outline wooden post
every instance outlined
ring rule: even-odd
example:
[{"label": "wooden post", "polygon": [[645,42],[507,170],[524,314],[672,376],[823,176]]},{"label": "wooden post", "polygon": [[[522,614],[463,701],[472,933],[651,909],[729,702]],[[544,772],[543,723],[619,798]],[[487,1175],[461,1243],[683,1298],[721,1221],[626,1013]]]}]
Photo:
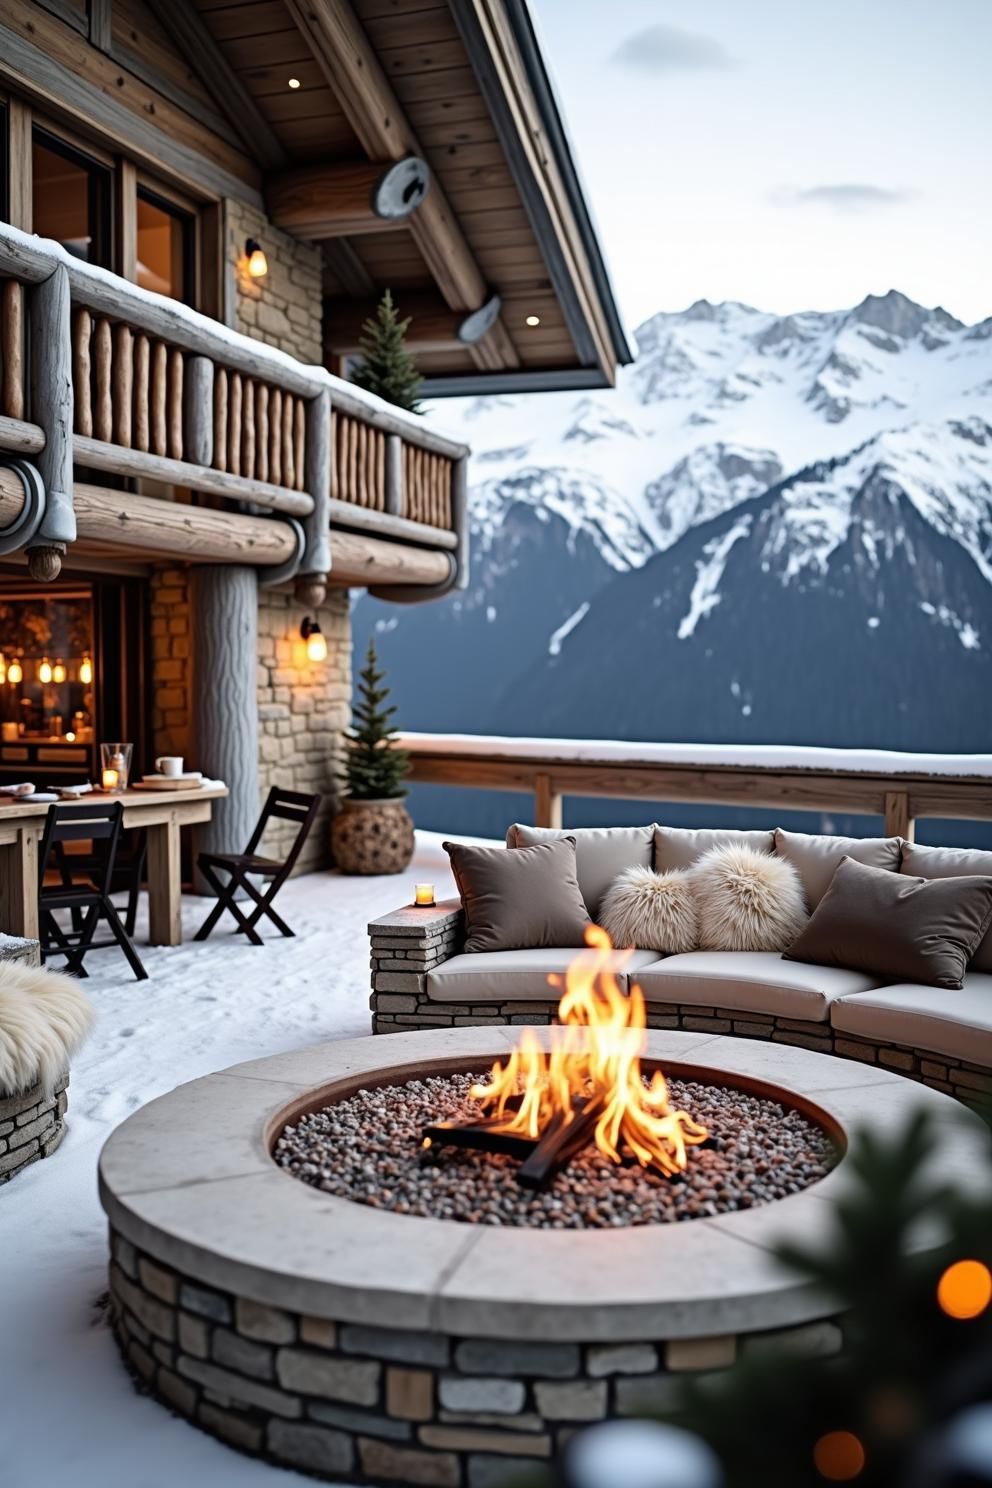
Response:
[{"label": "wooden post", "polygon": [[313,511],[303,522],[306,545],[298,577],[312,582],[316,579],[323,581],[332,565],[329,525],[332,476],[331,439],[331,401],[329,389],[325,389],[306,405],[305,474],[305,489],[314,501]]},{"label": "wooden post", "polygon": [[149,825],[147,832],[149,899],[149,942],[153,945],[177,945],[181,943],[181,897],[180,832],[176,813],[173,809],[165,822]]},{"label": "wooden post", "polygon": [[215,468],[223,472],[227,470],[228,379],[226,368],[218,367],[215,372],[214,391],[214,439],[213,444]]},{"label": "wooden post", "polygon": [[242,379],[239,373],[231,372],[229,380],[228,422],[228,445],[227,466],[230,473],[237,476],[241,474],[242,415],[243,397]]},{"label": "wooden post", "polygon": [[255,389],[256,399],[255,421],[256,425],[256,440],[257,478],[262,481],[269,481],[269,423],[268,414],[269,392],[267,384],[258,381]]},{"label": "wooden post", "polygon": [[8,934],[38,939],[38,849],[43,822],[36,819],[26,819],[16,823],[16,828],[0,846],[0,924]]},{"label": "wooden post", "polygon": [[908,792],[893,791],[885,793],[885,832],[887,836],[898,836],[910,841],[914,841],[915,829],[915,820],[911,813],[911,802]]},{"label": "wooden post", "polygon": [[23,336],[23,287],[17,280],[7,280],[3,285],[2,298],[3,412],[6,417],[24,419]]},{"label": "wooden post", "polygon": [[140,332],[136,338],[134,348],[134,447],[145,454],[150,448],[149,394],[150,349],[148,336]]},{"label": "wooden post", "polygon": [[560,830],[562,826],[562,796],[553,790],[552,776],[545,773],[536,773],[534,781],[534,792],[535,798],[534,821],[535,826]]},{"label": "wooden post", "polygon": [[180,460],[184,458],[183,439],[183,406],[184,360],[183,353],[179,347],[172,347],[169,352],[168,363],[167,402],[167,419],[168,453],[169,457]]},{"label": "wooden post", "polygon": [[282,471],[280,483],[287,488],[294,489],[296,484],[294,446],[293,397],[288,394],[283,397],[282,416]]},{"label": "wooden post", "polygon": [[197,829],[197,849],[218,852],[243,852],[260,812],[258,769],[258,719],[256,690],[257,644],[257,580],[252,568],[226,565],[195,568],[194,694],[194,720],[200,766],[209,777],[223,779],[231,794],[217,803],[210,822]]},{"label": "wooden post", "polygon": [[114,443],[130,449],[132,440],[133,368],[133,334],[130,327],[124,323],[119,323],[114,329],[114,346],[112,368],[112,396],[114,427]]},{"label": "wooden post", "polygon": [[112,336],[109,322],[101,318],[96,324],[94,340],[95,402],[93,414],[93,432],[97,439],[106,442],[111,442],[113,431],[111,377],[112,373]]},{"label": "wooden post", "polygon": [[210,468],[213,460],[214,436],[214,364],[209,358],[202,356],[190,357],[184,395],[185,411],[185,435],[186,457],[191,463]]},{"label": "wooden post", "polygon": [[31,550],[70,543],[77,537],[72,498],[73,478],[73,422],[74,410],[71,364],[71,333],[69,281],[65,267],[61,265],[34,290],[31,321],[32,411],[34,419],[44,429],[46,442],[36,461],[46,489],[46,511]]},{"label": "wooden post", "polygon": [[152,453],[161,456],[166,456],[168,444],[167,438],[166,417],[168,349],[163,341],[155,341],[152,354],[150,409]]},{"label": "wooden post", "polygon": [[242,415],[241,474],[246,478],[253,479],[255,475],[255,393],[254,384],[251,379],[245,379],[243,388]]},{"label": "wooden post", "polygon": [[92,321],[89,312],[84,308],[76,311],[73,334],[73,372],[75,423],[76,432],[88,437],[93,435],[93,426],[90,377],[91,373],[90,353],[92,330]]}]

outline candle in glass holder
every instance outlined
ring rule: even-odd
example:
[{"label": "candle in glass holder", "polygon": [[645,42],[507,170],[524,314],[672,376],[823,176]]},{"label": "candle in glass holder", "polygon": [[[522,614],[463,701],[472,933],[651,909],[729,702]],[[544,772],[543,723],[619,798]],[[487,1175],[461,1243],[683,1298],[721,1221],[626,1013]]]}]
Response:
[{"label": "candle in glass holder", "polygon": [[434,889],[433,884],[425,883],[420,883],[415,885],[415,905],[425,907],[430,907],[435,904]]},{"label": "candle in glass holder", "polygon": [[110,768],[104,768],[102,771],[101,782],[104,790],[112,791],[117,788],[119,777],[119,773],[116,769]]}]

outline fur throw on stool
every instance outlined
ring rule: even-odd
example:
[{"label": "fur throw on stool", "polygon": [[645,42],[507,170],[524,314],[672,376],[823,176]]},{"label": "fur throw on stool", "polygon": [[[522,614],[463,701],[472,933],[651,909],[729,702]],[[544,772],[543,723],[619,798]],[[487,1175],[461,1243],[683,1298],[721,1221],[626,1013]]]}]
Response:
[{"label": "fur throw on stool", "polygon": [[675,869],[664,873],[657,873],[646,867],[637,866],[620,873],[611,885],[600,907],[599,920],[616,947],[648,949],[670,954],[692,951],[698,947],[698,919],[689,874],[686,870]]},{"label": "fur throw on stool", "polygon": [[14,962],[0,964],[0,1098],[18,1094],[40,1083],[47,1097],[69,1066],[70,1058],[89,1032],[94,1018],[92,1005],[76,980],[66,975]]},{"label": "fur throw on stool", "polygon": [[758,951],[784,951],[793,943],[809,918],[802,886],[794,867],[782,858],[743,845],[733,844],[710,849],[688,870],[699,918],[699,946],[707,950]]}]

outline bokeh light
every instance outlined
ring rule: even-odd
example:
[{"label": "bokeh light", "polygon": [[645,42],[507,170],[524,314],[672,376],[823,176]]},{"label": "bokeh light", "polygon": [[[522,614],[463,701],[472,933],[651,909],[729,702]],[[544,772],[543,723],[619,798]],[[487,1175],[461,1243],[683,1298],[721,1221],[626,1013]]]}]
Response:
[{"label": "bokeh light", "polygon": [[825,1434],[818,1439],[813,1450],[814,1465],[821,1476],[831,1482],[850,1482],[857,1478],[864,1469],[866,1458],[864,1447],[858,1437],[850,1431],[836,1430]]},{"label": "bokeh light", "polygon": [[946,1315],[957,1320],[968,1320],[976,1318],[984,1312],[992,1301],[992,1273],[984,1263],[970,1258],[951,1264],[942,1274],[938,1282],[937,1295],[938,1304]]}]

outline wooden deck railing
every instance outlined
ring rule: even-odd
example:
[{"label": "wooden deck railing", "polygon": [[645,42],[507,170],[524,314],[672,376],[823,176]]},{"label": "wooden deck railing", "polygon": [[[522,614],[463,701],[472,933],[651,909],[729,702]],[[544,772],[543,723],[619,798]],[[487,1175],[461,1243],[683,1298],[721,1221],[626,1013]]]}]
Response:
[{"label": "wooden deck railing", "polygon": [[400,745],[411,753],[413,781],[534,794],[534,824],[560,828],[563,796],[605,798],[874,815],[884,818],[886,834],[912,838],[917,818],[992,820],[992,755],[934,755],[836,749],[624,744],[416,733],[403,736]]},{"label": "wooden deck railing", "polygon": [[[73,540],[72,464],[125,477],[143,477],[237,502],[252,512],[302,520],[304,538],[297,565],[303,573],[325,574],[331,564],[327,538],[332,527],[379,533],[384,538],[457,552],[456,563],[438,589],[463,581],[465,557],[464,469],[465,447],[440,435],[418,417],[397,410],[317,367],[306,366],[264,344],[239,335],[186,308],[73,258],[56,245],[0,225],[0,451],[43,454],[46,488],[63,493],[60,519],[47,534],[54,546]],[[33,397],[25,382],[25,348],[29,343],[32,362],[45,365],[48,382]]]}]

